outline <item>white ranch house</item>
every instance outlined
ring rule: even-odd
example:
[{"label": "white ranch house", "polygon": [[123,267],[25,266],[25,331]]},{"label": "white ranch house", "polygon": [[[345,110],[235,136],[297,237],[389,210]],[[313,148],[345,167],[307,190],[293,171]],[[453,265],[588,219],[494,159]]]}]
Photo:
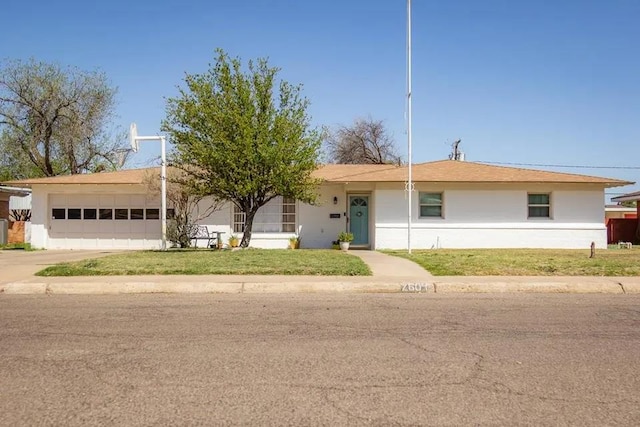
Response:
[{"label": "white ranch house", "polygon": [[[607,239],[603,205],[605,188],[627,185],[626,181],[599,177],[495,166],[469,162],[446,160],[414,165],[412,247],[416,249],[445,248],[588,248],[592,241],[600,248],[607,248]],[[406,166],[386,165],[324,165],[314,173],[323,180],[319,190],[319,204],[311,206],[292,200],[277,198],[261,209],[255,219],[251,246],[262,248],[286,248],[290,237],[301,227],[301,247],[306,248],[329,248],[340,231],[352,231],[356,237],[351,246],[374,249],[407,249],[407,195],[405,188],[408,172]],[[113,248],[124,249],[152,249],[161,247],[160,199],[150,194],[144,182],[149,173],[159,176],[157,168],[14,181],[8,184],[33,189],[31,245],[38,248],[57,249]],[[222,231],[224,241],[232,234],[241,235],[243,217],[228,204],[200,222],[211,231]]]}]

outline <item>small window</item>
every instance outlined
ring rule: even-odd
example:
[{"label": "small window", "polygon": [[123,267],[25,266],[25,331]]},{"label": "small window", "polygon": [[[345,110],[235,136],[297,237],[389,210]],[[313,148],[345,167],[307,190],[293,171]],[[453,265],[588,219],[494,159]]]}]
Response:
[{"label": "small window", "polygon": [[295,198],[283,197],[282,202],[282,232],[296,232],[296,217],[295,213],[296,211]]},{"label": "small window", "polygon": [[118,220],[128,220],[129,218],[129,211],[128,209],[120,208],[116,208],[115,211],[115,219]]},{"label": "small window", "polygon": [[112,209],[102,208],[100,209],[99,210],[99,219],[102,220],[112,220],[113,218],[113,211]]},{"label": "small window", "polygon": [[140,209],[136,208],[135,209],[131,209],[130,213],[131,215],[131,220],[143,220],[144,218],[144,209]]},{"label": "small window", "polygon": [[68,214],[67,219],[72,220],[80,220],[81,218],[81,211],[83,211],[79,208],[69,208],[68,210]]},{"label": "small window", "polygon": [[546,193],[539,193],[537,194],[528,194],[528,218],[550,218],[550,194]]},{"label": "small window", "polygon": [[159,209],[155,209],[151,208],[150,209],[146,209],[146,219],[149,220],[158,220],[160,215],[159,213]]},{"label": "small window", "polygon": [[419,198],[420,218],[442,218],[442,193],[424,193],[420,192],[419,194]]},{"label": "small window", "polygon": [[52,219],[60,220],[61,219],[65,219],[66,217],[66,210],[61,208],[55,208],[53,209],[52,210]]},{"label": "small window", "polygon": [[173,208],[168,208],[166,212],[166,218],[170,220],[175,218],[175,209]]},{"label": "small window", "polygon": [[83,214],[83,219],[88,220],[93,220],[97,219],[97,209],[84,209]]}]

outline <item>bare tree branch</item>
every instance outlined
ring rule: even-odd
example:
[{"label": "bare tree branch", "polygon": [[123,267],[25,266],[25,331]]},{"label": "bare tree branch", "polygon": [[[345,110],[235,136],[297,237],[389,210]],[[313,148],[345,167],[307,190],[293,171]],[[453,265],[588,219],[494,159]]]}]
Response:
[{"label": "bare tree branch", "polygon": [[393,138],[389,135],[382,120],[366,119],[358,119],[350,126],[341,126],[329,134],[326,143],[330,162],[349,164],[381,164],[400,163],[401,159],[397,152]]},{"label": "bare tree branch", "polygon": [[[33,174],[44,176],[84,173],[117,164],[118,150],[124,147],[124,138],[116,141],[108,127],[115,108],[115,90],[109,86],[105,75],[97,72],[88,73],[72,68],[62,68],[57,65],[32,60],[27,62],[11,61],[0,65],[0,149],[7,151],[12,146],[19,146],[24,155],[20,157],[34,167],[23,167]],[[6,169],[7,165],[0,163],[0,167]]]}]

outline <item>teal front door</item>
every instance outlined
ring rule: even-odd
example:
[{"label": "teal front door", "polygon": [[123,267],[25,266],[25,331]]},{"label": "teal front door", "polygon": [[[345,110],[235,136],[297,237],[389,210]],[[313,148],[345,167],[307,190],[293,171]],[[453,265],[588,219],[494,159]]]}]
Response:
[{"label": "teal front door", "polygon": [[369,196],[349,196],[349,231],[354,235],[354,239],[351,245],[369,245],[369,225],[368,218]]}]

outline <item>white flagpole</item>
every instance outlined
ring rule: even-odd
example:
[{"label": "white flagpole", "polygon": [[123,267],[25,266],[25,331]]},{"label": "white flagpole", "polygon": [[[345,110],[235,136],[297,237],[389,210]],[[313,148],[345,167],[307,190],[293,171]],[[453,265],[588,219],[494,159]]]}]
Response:
[{"label": "white flagpole", "polygon": [[411,242],[412,224],[412,195],[413,191],[412,172],[412,80],[411,39],[411,0],[407,0],[407,126],[408,160],[408,181],[407,185],[408,197],[408,233],[407,237],[408,253],[411,254],[412,250]]}]

